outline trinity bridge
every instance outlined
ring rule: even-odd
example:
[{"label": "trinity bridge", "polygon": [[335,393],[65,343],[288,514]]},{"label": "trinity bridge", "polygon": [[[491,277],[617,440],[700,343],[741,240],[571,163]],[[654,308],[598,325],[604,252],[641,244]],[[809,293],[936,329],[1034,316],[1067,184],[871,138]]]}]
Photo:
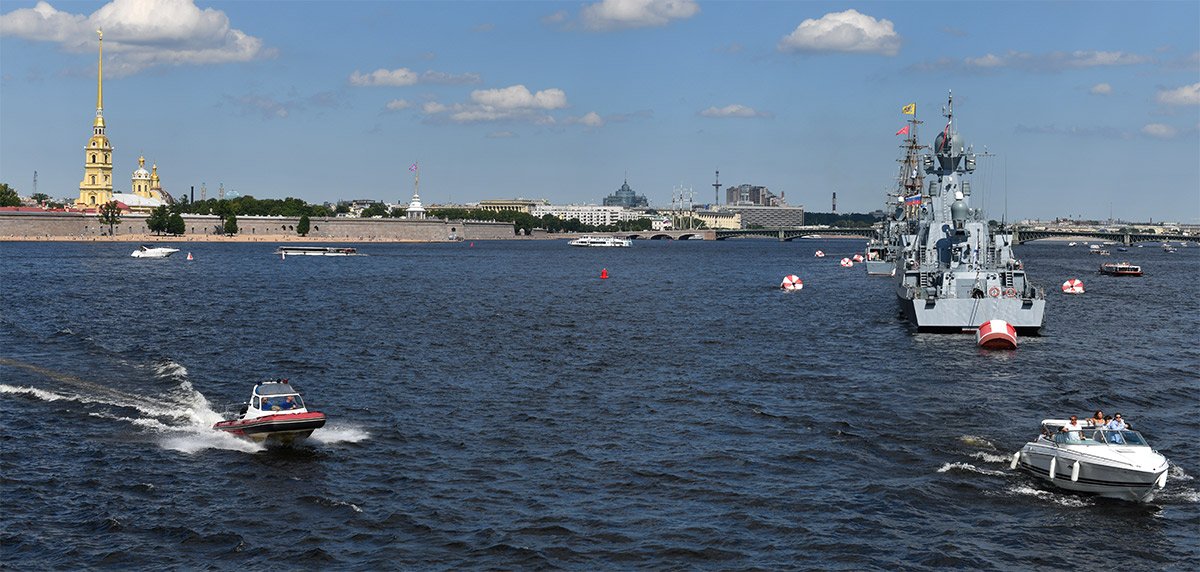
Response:
[{"label": "trinity bridge", "polygon": [[601,233],[623,238],[653,240],[723,240],[733,238],[765,238],[786,241],[807,237],[814,238],[857,238],[866,239],[875,236],[875,230],[871,228],[765,228],[761,229],[704,229],[657,231],[640,231]]},{"label": "trinity bridge", "polygon": [[[824,228],[773,228],[751,229],[690,229],[663,231],[641,231],[601,233],[623,238],[650,240],[723,240],[733,238],[763,238],[790,241],[800,238],[853,238],[868,239],[876,237],[877,231],[873,228],[849,228],[828,227]],[[1176,233],[1161,234],[1131,232],[1071,231],[1047,230],[1016,225],[1011,227],[1016,244],[1051,238],[1092,238],[1104,241],[1119,242],[1128,245],[1141,242],[1194,241],[1200,237]]]}]

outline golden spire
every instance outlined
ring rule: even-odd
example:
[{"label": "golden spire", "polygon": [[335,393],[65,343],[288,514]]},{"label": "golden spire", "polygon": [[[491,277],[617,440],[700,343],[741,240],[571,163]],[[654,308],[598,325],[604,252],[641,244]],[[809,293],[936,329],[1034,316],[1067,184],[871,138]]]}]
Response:
[{"label": "golden spire", "polygon": [[102,81],[103,75],[103,54],[102,45],[103,39],[102,30],[97,29],[99,41],[98,85],[97,90],[97,105],[96,118],[94,124],[95,127],[104,127],[103,112]]}]

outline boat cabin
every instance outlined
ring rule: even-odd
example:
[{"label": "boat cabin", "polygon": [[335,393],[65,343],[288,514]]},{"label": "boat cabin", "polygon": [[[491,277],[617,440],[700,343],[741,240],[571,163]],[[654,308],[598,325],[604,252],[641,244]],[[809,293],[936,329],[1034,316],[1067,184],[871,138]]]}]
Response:
[{"label": "boat cabin", "polygon": [[286,379],[282,380],[263,382],[254,387],[244,418],[251,418],[270,415],[307,412],[301,396]]}]

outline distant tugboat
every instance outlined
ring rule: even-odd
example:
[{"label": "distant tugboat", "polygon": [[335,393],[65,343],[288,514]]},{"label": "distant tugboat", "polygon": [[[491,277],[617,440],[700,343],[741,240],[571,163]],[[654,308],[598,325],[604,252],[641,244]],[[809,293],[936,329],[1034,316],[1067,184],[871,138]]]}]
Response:
[{"label": "distant tugboat", "polygon": [[972,189],[964,177],[975,170],[975,155],[958,133],[954,122],[951,95],[945,113],[947,125],[935,138],[933,154],[923,156],[924,169],[933,179],[919,199],[920,205],[900,237],[902,251],[896,262],[896,294],[906,318],[921,331],[951,331],[972,330],[988,320],[1004,320],[1023,335],[1038,333],[1044,322],[1045,292],[1028,280],[1022,263],[1013,256],[1013,234],[1003,231],[993,232],[980,209],[972,209],[967,204]]},{"label": "distant tugboat", "polygon": [[896,270],[896,260],[901,250],[900,238],[909,219],[915,218],[915,214],[920,205],[920,197],[923,186],[924,175],[921,169],[920,156],[921,150],[927,148],[919,144],[917,128],[923,122],[916,120],[915,105],[905,107],[904,112],[913,116],[901,132],[907,135],[902,146],[904,152],[897,181],[897,190],[889,194],[884,209],[885,219],[876,225],[877,236],[868,241],[865,251],[866,255],[865,266],[868,275],[883,276],[893,276]]}]

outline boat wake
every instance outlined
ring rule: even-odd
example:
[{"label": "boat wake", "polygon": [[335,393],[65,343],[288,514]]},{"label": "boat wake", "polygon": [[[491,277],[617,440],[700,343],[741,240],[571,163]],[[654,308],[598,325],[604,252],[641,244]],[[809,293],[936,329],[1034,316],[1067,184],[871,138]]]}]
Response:
[{"label": "boat wake", "polygon": [[972,472],[992,476],[1007,476],[1008,472],[981,468],[977,467],[969,463],[961,462],[945,463],[936,471],[939,473],[944,473],[952,471],[959,471]]},{"label": "boat wake", "polygon": [[1047,490],[1040,489],[1027,485],[1017,485],[1008,489],[1008,492],[1020,496],[1031,496],[1046,501],[1066,507],[1075,508],[1090,506],[1095,505],[1095,497],[1088,497],[1065,494]]},{"label": "boat wake", "polygon": [[308,439],[314,441],[324,444],[356,443],[370,438],[370,433],[359,427],[348,425],[326,425],[325,427],[315,430]]}]

